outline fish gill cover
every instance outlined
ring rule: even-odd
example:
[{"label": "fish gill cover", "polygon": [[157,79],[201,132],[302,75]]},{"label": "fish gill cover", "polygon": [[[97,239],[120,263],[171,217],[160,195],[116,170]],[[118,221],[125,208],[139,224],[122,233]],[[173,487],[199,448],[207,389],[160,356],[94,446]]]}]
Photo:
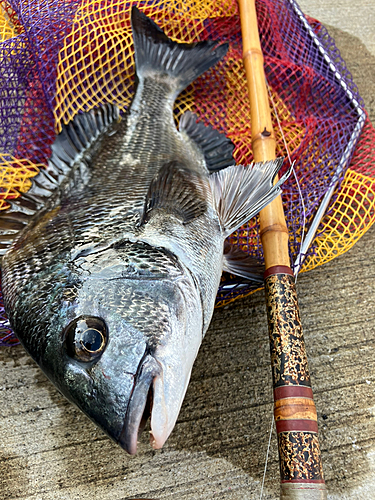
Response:
[{"label": "fish gill cover", "polygon": [[[9,208],[8,200],[18,197],[32,185],[30,180],[47,162],[56,133],[80,111],[94,108],[105,102],[116,103],[124,113],[133,95],[134,73],[133,48],[130,23],[131,6],[135,5],[152,19],[174,40],[189,42],[211,39],[229,43],[230,47],[225,59],[193,83],[177,100],[175,111],[177,121],[185,110],[192,110],[206,123],[225,133],[235,144],[234,156],[238,165],[252,162],[250,114],[242,56],[240,20],[236,1],[163,1],[157,0],[126,2],[122,0],[0,0],[0,210]],[[295,165],[296,176],[291,176],[284,186],[283,198],[290,235],[290,252],[292,263],[298,257],[303,239],[325,194],[335,180],[337,167],[343,157],[353,155],[346,148],[358,123],[358,113],[352,102],[363,103],[333,40],[318,21],[307,19],[319,42],[314,41],[300,16],[293,0],[257,0],[258,20],[265,61],[265,69],[273,104],[273,118],[277,139],[277,155],[287,156],[285,142]],[[340,175],[339,185],[306,256],[302,270],[309,270],[345,252],[361,237],[374,221],[375,157],[371,148],[375,138],[374,129],[367,118],[353,157]],[[262,261],[262,250],[257,219],[253,219],[230,237],[230,242]],[[224,273],[216,304],[221,305],[250,293],[253,288],[244,280]],[[13,336],[0,299],[0,345],[9,345],[18,341]],[[329,55],[333,65],[327,62],[324,52]]]}]

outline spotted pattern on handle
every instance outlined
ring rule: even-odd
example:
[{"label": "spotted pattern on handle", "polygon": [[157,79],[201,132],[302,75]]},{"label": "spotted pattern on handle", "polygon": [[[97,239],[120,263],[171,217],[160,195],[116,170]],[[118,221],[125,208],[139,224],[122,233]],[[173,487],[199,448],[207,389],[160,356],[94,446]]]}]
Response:
[{"label": "spotted pattern on handle", "polygon": [[299,312],[294,278],[291,274],[275,270],[274,274],[269,274],[265,280],[268,319],[275,402],[275,416],[278,440],[281,479],[282,483],[318,484],[324,482],[320,450],[318,437],[317,416],[312,393],[307,358]]},{"label": "spotted pattern on handle", "polygon": [[284,458],[280,462],[281,481],[305,480],[316,481],[323,480],[323,473],[318,435],[316,433],[294,432],[287,432],[278,434],[278,441],[279,455]]},{"label": "spotted pattern on handle", "polygon": [[269,328],[271,352],[271,361],[273,376],[274,387],[289,385],[299,385],[310,386],[310,376],[308,368],[307,358],[297,300],[294,277],[288,274],[276,274],[267,277],[265,283],[267,302],[267,309]]}]

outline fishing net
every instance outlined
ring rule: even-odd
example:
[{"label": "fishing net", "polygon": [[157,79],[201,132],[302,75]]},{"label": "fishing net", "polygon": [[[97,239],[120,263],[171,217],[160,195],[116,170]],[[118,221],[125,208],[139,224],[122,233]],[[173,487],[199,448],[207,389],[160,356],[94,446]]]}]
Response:
[{"label": "fishing net", "polygon": [[[124,113],[131,101],[134,78],[133,50],[130,23],[130,8],[135,4],[158,24],[172,39],[188,42],[207,39],[214,39],[231,44],[225,60],[197,80],[178,98],[175,111],[177,122],[183,111],[192,110],[207,124],[211,124],[233,140],[236,163],[249,164],[252,160],[248,100],[242,58],[240,22],[236,0],[167,1],[155,0],[128,2],[121,0],[1,0],[0,7],[0,209],[7,210],[10,200],[22,195],[30,187],[30,180],[47,161],[55,134],[79,112],[89,110],[105,102],[115,102]],[[290,252],[292,263],[300,257],[303,240],[327,191],[338,182],[337,187],[312,243],[304,255],[303,270],[311,269],[348,250],[370,226],[374,220],[375,160],[371,147],[375,138],[375,132],[367,117],[354,154],[348,144],[356,142],[362,101],[331,37],[319,22],[301,17],[293,0],[258,0],[257,5],[259,26],[273,111],[274,128],[277,134],[278,154],[295,161],[295,173],[285,185],[283,197],[290,237]],[[262,250],[257,222],[255,218],[230,237],[231,242],[262,261]],[[216,303],[221,305],[251,292],[252,288],[246,281],[224,274]],[[15,343],[0,300],[0,343]],[[340,163],[344,167],[337,173]]]}]

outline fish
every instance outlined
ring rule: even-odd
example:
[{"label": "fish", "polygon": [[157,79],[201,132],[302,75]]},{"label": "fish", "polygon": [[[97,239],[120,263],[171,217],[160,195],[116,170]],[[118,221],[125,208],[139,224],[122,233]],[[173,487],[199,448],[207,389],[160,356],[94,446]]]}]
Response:
[{"label": "fish", "polygon": [[130,454],[136,454],[139,434],[149,418],[151,444],[156,450],[162,447],[174,428],[188,385],[195,358],[210,323],[223,269],[260,284],[259,269],[245,252],[228,244],[227,237],[255,215],[279,194],[288,172],[277,182],[275,178],[281,167],[283,159],[243,166],[234,164],[232,142],[223,134],[202,122],[190,110],[183,114],[177,128],[173,112],[175,99],[189,84],[224,58],[229,45],[210,41],[183,43],[173,41],[145,14],[133,6],[131,18],[135,55],[136,87],[131,105],[123,119],[115,105],[108,103],[90,111],[78,113],[55,138],[48,163],[34,178],[28,192],[10,202],[10,209],[0,216],[0,241],[2,286],[5,308],[14,331],[26,350],[61,393],[81,410],[111,438]]}]

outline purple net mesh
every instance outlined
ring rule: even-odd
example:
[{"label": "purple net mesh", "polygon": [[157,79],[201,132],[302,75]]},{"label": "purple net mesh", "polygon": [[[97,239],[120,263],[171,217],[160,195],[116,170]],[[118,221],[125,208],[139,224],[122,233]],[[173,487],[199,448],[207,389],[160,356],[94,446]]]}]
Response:
[{"label": "purple net mesh", "polygon": [[80,2],[68,1],[64,2],[34,1],[25,2],[9,0],[7,4],[7,10],[11,9],[18,20],[14,29],[21,32],[1,43],[0,52],[0,92],[0,125],[2,133],[0,137],[0,151],[22,158],[27,158],[35,163],[44,163],[50,154],[49,146],[55,136],[53,115],[56,83],[58,56],[64,40],[70,31],[76,10]]}]

